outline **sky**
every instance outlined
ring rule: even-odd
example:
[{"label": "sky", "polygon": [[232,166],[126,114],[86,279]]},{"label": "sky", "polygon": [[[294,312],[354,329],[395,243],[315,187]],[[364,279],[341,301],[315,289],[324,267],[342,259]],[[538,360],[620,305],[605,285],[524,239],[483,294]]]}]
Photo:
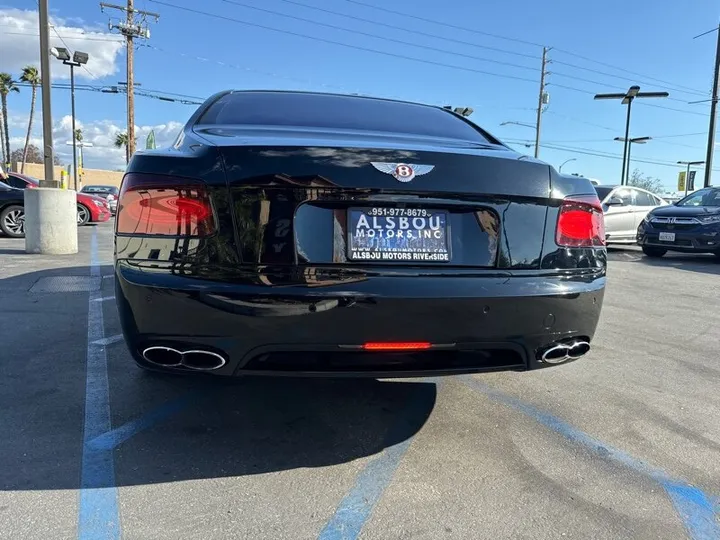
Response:
[{"label": "sky", "polygon": [[[289,89],[363,94],[475,109],[470,119],[523,153],[533,154],[534,128],[505,122],[535,125],[543,45],[548,47],[548,105],[542,117],[540,158],[557,167],[568,160],[561,172],[582,174],[608,184],[619,182],[623,144],[612,139],[624,136],[626,108],[618,101],[594,101],[594,93],[626,91],[631,84],[638,84],[642,91],[669,91],[669,98],[637,100],[632,109],[631,137],[653,137],[649,143],[633,145],[631,168],[660,179],[669,190],[674,189],[680,168],[675,162],[705,160],[710,103],[688,103],[710,99],[717,34],[693,37],[718,26],[720,6],[712,0],[636,2],[613,0],[592,3],[569,0],[482,2],[467,0],[209,0],[135,0],[135,8],[160,13],[159,21],[149,18],[150,39],[136,41],[135,78],[139,90],[156,97],[136,96],[136,120],[139,147],[152,129],[160,146],[169,144],[198,105],[155,99],[161,95],[196,103],[223,89]],[[125,80],[125,42],[107,26],[122,17],[117,10],[102,11],[95,0],[50,0],[52,44],[90,53],[87,69],[76,70],[76,120],[93,147],[85,150],[86,167],[120,169],[124,164],[124,151],[113,147],[115,134],[125,131],[126,113],[125,95],[79,89],[109,87]],[[29,0],[0,0],[0,69],[18,77],[23,66],[39,63],[37,6]],[[70,159],[70,91],[60,87],[52,90],[52,111],[56,152],[66,164]],[[22,87],[20,93],[9,95],[11,147],[24,145],[31,91]],[[52,57],[52,83],[67,86],[70,70]],[[37,112],[32,142],[41,143],[41,116]],[[715,160],[713,179],[720,175],[720,155]]]}]

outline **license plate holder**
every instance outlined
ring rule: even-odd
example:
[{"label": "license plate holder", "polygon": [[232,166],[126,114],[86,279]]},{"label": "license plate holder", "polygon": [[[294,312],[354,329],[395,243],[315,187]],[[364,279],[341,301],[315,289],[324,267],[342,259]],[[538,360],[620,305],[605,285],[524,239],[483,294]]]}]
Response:
[{"label": "license plate holder", "polygon": [[676,236],[674,232],[660,232],[659,235],[659,240],[665,242],[675,242],[675,236]]},{"label": "license plate holder", "polygon": [[433,263],[446,263],[451,261],[449,211],[421,208],[392,208],[376,206],[377,207],[352,207],[347,210],[347,258],[351,261],[378,262]]}]

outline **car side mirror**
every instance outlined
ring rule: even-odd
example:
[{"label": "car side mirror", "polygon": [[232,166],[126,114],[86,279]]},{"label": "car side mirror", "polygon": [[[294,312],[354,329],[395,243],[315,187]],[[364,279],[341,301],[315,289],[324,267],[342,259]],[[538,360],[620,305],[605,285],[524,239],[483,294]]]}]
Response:
[{"label": "car side mirror", "polygon": [[619,197],[615,196],[610,198],[606,204],[609,206],[620,206],[624,204],[622,199]]}]

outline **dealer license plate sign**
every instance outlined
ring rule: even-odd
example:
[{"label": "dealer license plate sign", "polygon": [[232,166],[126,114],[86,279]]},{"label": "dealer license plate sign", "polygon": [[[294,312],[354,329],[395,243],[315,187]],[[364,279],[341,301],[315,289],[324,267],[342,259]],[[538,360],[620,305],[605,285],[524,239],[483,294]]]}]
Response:
[{"label": "dealer license plate sign", "polygon": [[365,208],[349,208],[348,213],[348,258],[353,261],[450,262],[450,235],[447,212],[429,209],[404,208],[367,207]]},{"label": "dealer license plate sign", "polygon": [[659,235],[659,240],[661,241],[674,242],[675,240],[675,233],[664,232],[660,232]]}]

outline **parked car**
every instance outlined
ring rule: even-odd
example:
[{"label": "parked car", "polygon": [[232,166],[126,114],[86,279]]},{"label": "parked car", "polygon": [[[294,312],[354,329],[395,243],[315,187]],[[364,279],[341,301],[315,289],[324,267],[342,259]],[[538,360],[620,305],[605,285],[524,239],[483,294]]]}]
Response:
[{"label": "parked car", "polygon": [[119,194],[119,188],[115,186],[103,185],[87,185],[82,187],[81,191],[79,192],[100,197],[104,199],[108,202],[111,211],[113,215],[116,213],[117,205],[117,198]]},{"label": "parked car", "polygon": [[[77,195],[77,217],[78,225],[81,226],[91,222],[105,222],[110,219],[112,212],[109,204],[104,198],[80,192]],[[5,182],[12,187],[20,189],[37,188],[39,185],[39,181],[32,177],[19,173],[11,172],[7,174],[8,178]]]},{"label": "parked car", "polygon": [[712,253],[720,259],[720,187],[708,187],[696,191],[672,205],[661,207],[650,212],[640,224],[637,231],[637,242],[648,257],[661,257],[669,251],[692,253]]},{"label": "parked car", "polygon": [[22,190],[10,186],[0,181],[0,232],[10,237],[17,238],[24,237],[24,224],[25,220],[24,203],[24,194]]},{"label": "parked car", "polygon": [[595,189],[601,201],[604,215],[606,240],[608,244],[635,244],[638,226],[649,212],[658,207],[670,204],[662,198],[646,190],[632,186],[608,186],[596,185]]},{"label": "parked car", "polygon": [[123,333],[133,359],[143,368],[162,371],[208,372],[228,376],[251,374],[392,377],[543,368],[576,359],[587,353],[597,325],[604,294],[607,257],[601,204],[588,179],[567,180],[546,163],[519,154],[467,119],[441,107],[356,96],[276,91],[227,91],[209,98],[190,118],[172,150],[141,150],[134,154],[124,176],[118,206],[114,246],[116,296]]}]

